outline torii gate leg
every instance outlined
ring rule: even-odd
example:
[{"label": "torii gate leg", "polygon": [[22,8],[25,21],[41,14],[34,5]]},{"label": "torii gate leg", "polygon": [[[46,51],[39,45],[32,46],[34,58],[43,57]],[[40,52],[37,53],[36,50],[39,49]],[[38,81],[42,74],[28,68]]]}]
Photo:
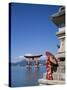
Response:
[{"label": "torii gate leg", "polygon": [[32,58],[29,58],[28,62],[28,66],[31,67],[31,64]]},{"label": "torii gate leg", "polygon": [[38,58],[35,58],[35,67],[38,67],[39,65],[39,63]]}]

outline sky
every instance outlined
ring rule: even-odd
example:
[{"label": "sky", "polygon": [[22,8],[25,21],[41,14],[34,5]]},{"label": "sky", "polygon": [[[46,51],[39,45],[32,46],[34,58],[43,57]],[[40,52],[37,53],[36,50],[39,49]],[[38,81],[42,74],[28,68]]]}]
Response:
[{"label": "sky", "polygon": [[41,54],[45,55],[45,52],[48,51],[49,51],[55,54],[56,52],[57,54],[57,49],[58,39],[56,35],[57,30],[58,32],[58,27],[51,21],[50,16],[57,12],[59,8],[59,6],[51,5],[44,5],[30,4],[16,3],[12,3],[11,6],[11,57],[13,61],[15,59],[13,58],[20,57],[21,57],[25,55],[30,54],[36,55],[37,54]]}]

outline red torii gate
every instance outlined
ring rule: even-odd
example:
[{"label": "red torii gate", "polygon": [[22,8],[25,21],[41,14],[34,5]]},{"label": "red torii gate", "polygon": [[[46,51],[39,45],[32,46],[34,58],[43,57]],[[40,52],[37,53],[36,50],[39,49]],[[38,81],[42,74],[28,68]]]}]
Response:
[{"label": "red torii gate", "polygon": [[35,62],[35,66],[38,67],[39,63],[38,62],[39,58],[43,55],[33,55],[27,56],[28,55],[24,56],[27,60],[28,58],[28,63],[29,67],[31,64],[30,63],[33,59]]}]

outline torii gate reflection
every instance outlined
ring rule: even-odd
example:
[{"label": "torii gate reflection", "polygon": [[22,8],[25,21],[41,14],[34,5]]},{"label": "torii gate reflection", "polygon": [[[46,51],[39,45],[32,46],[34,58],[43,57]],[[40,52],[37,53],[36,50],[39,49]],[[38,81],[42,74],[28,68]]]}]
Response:
[{"label": "torii gate reflection", "polygon": [[30,56],[24,56],[27,60],[28,58],[28,65],[30,68],[32,60],[36,61],[35,62],[35,67],[38,67],[39,65],[39,58],[43,55],[34,55]]}]

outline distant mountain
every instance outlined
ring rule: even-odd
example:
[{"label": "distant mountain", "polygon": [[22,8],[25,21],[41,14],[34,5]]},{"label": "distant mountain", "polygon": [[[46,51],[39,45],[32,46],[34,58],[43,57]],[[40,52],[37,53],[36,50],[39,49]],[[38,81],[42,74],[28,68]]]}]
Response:
[{"label": "distant mountain", "polygon": [[[11,65],[15,65],[26,66],[28,63],[28,61],[24,59],[25,60],[23,60],[16,62],[12,62]],[[41,64],[45,64],[45,60],[41,60],[43,59],[39,60],[40,65]],[[33,66],[35,63],[34,59],[31,63]]]},{"label": "distant mountain", "polygon": [[17,62],[11,62],[11,65],[22,65],[23,66],[27,64],[27,61],[25,59]]}]

